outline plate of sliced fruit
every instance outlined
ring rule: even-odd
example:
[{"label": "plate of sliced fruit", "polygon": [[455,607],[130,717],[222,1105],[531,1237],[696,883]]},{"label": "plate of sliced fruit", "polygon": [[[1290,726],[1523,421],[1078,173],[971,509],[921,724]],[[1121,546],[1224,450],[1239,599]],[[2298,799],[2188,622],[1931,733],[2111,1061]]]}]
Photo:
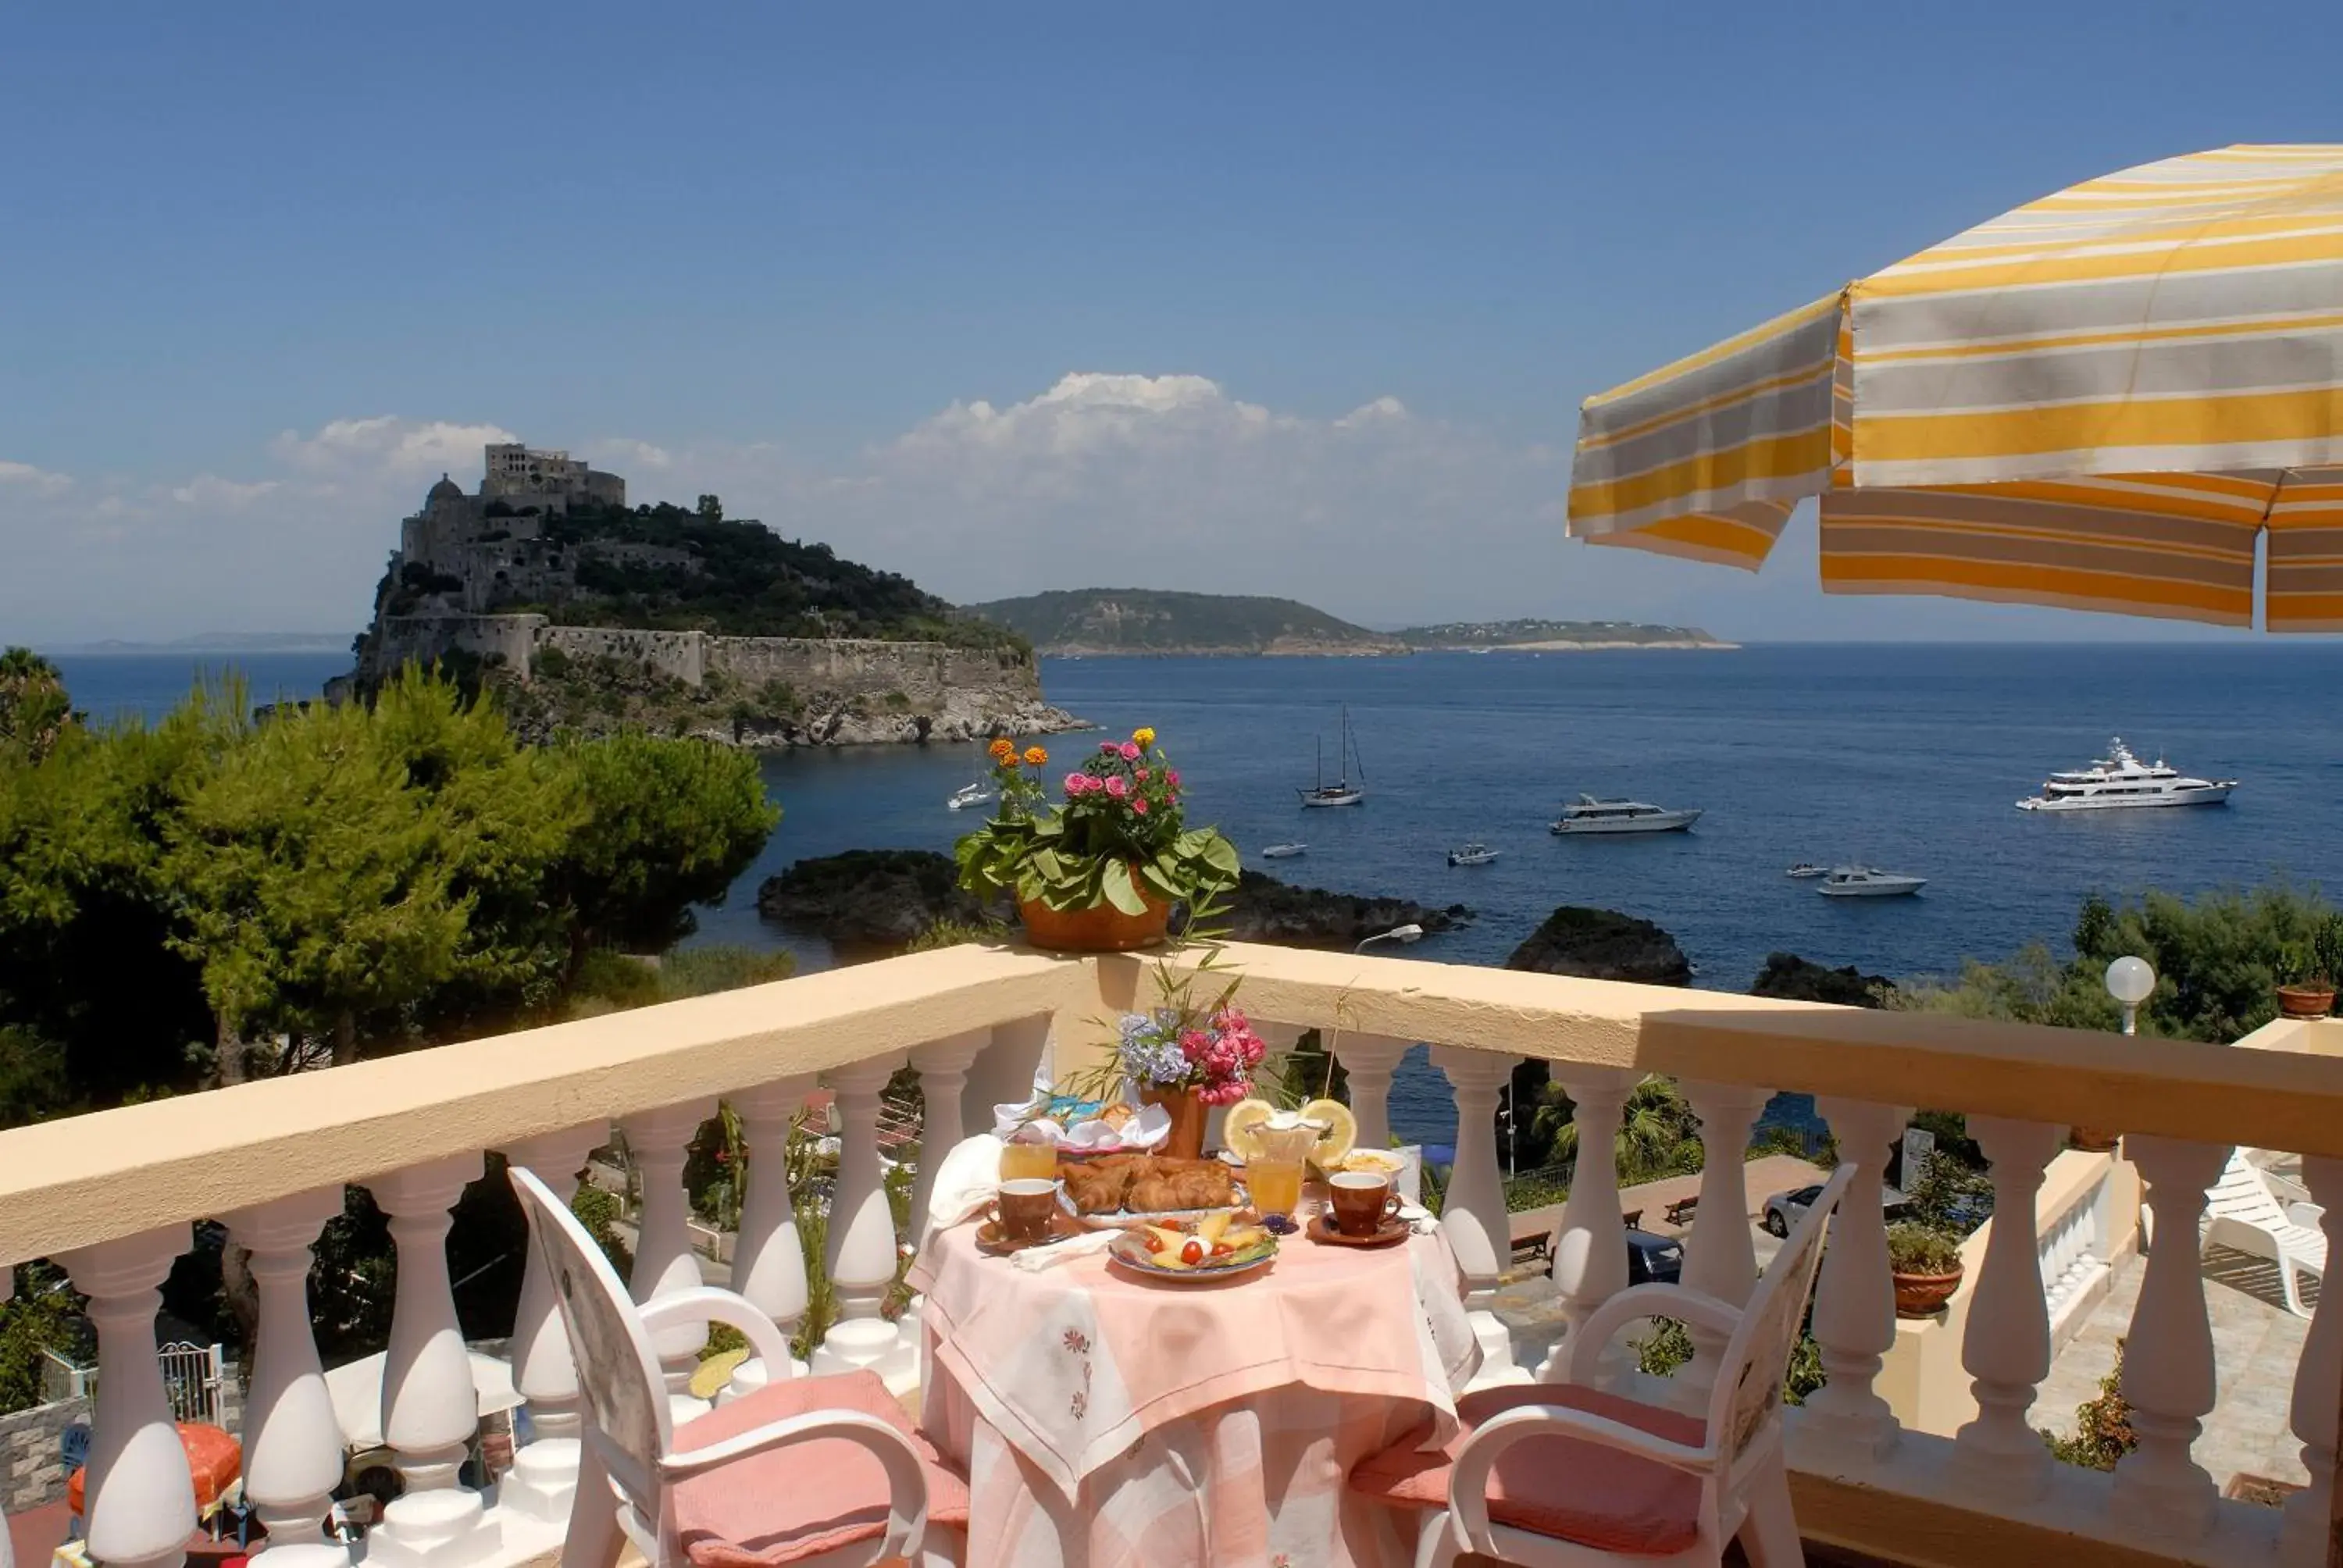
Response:
[{"label": "plate of sliced fruit", "polygon": [[1227,1280],[1251,1274],[1275,1261],[1278,1238],[1260,1223],[1232,1210],[1206,1214],[1192,1223],[1134,1225],[1110,1246],[1109,1260],[1131,1272],[1148,1278],[1191,1283]]}]

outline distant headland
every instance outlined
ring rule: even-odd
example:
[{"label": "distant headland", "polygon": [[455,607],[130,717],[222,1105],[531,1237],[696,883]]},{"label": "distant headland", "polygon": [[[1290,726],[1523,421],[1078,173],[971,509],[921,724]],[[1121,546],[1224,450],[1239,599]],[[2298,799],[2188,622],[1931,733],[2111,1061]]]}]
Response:
[{"label": "distant headland", "polygon": [[1395,635],[1411,648],[1429,651],[1570,651],[1608,649],[1734,649],[1740,645],[1717,639],[1698,628],[1627,622],[1520,618],[1495,622],[1459,622],[1406,628]]}]

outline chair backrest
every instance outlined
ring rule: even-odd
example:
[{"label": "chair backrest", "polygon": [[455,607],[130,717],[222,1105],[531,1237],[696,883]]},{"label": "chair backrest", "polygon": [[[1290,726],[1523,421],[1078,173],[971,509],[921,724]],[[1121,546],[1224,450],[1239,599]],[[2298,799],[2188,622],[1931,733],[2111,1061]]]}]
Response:
[{"label": "chair backrest", "polygon": [[1821,1261],[1826,1227],[1855,1173],[1855,1165],[1842,1163],[1824,1185],[1762,1276],[1722,1357],[1722,1372],[1711,1397],[1707,1428],[1728,1466],[1741,1457],[1779,1404],[1790,1359],[1805,1322],[1806,1306]]},{"label": "chair backrest", "polygon": [[2232,1149],[2219,1180],[2208,1192],[2205,1217],[2229,1219],[2260,1230],[2275,1231],[2288,1227],[2289,1222],[2283,1209],[2269,1188],[2262,1172],[2250,1162],[2243,1148]]},{"label": "chair backrest", "polygon": [[508,1171],[529,1222],[532,1246],[551,1282],[576,1367],[586,1419],[583,1439],[596,1450],[609,1475],[647,1520],[659,1518],[659,1461],[671,1448],[673,1435],[667,1392],[656,1352],[626,1290],[604,1253],[570,1211],[532,1171],[516,1164]]}]

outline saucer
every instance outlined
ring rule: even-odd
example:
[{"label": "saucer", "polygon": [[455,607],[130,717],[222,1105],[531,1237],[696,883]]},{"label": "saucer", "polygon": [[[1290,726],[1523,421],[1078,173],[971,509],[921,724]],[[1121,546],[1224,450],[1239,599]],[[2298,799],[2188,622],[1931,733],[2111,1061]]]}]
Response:
[{"label": "saucer", "polygon": [[1321,1214],[1307,1224],[1304,1231],[1312,1241],[1324,1244],[1358,1248],[1373,1248],[1386,1246],[1403,1239],[1412,1233],[1413,1228],[1406,1220],[1387,1216],[1373,1233],[1364,1236],[1351,1236],[1335,1229],[1331,1212]]},{"label": "saucer", "polygon": [[975,1242],[980,1252],[991,1257],[1004,1257],[1031,1247],[1066,1240],[1087,1233],[1087,1229],[1071,1216],[1060,1211],[1052,1214],[1049,1231],[1042,1236],[1030,1241],[1012,1238],[1005,1234],[998,1221],[987,1220],[980,1223],[976,1231]]}]

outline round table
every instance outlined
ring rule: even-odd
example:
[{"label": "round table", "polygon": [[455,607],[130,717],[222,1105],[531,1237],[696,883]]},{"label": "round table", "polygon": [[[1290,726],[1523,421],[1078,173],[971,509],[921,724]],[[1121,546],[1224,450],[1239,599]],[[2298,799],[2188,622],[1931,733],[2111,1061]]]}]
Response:
[{"label": "round table", "polygon": [[1267,1568],[1404,1564],[1407,1551],[1381,1510],[1348,1496],[1342,1480],[1353,1463],[1429,1423],[1435,1444],[1454,1432],[1453,1395],[1479,1367],[1453,1253],[1435,1227],[1386,1249],[1343,1248],[1288,1237],[1271,1268],[1247,1278],[1204,1285],[1133,1278],[1094,1253],[1033,1272],[977,1251],[970,1225],[939,1233],[915,1264],[910,1281],[923,1294],[923,1425],[942,1452],[969,1469],[971,1494],[970,1568],[1048,1562],[1089,1568],[1174,1563]]}]

